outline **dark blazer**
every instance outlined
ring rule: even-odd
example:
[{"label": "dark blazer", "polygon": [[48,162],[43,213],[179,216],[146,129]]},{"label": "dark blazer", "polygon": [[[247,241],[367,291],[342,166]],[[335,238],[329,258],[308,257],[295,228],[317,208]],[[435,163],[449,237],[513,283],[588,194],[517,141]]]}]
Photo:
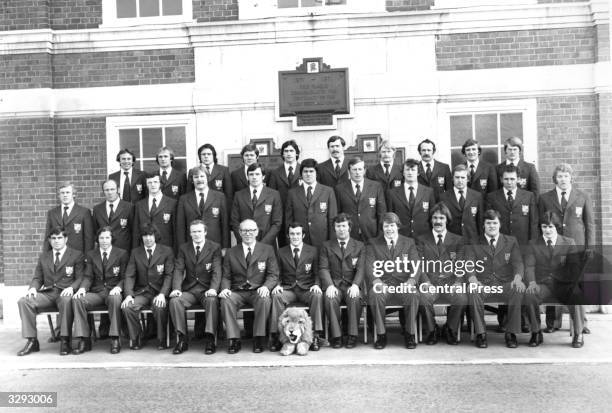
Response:
[{"label": "dark blazer", "polygon": [[168,295],[170,289],[174,267],[174,255],[172,249],[165,245],[157,243],[149,264],[147,254],[144,246],[133,249],[125,273],[124,292],[124,296],[133,296],[145,293]]},{"label": "dark blazer", "polygon": [[[230,176],[231,178],[231,184],[233,188],[233,195],[237,194],[239,191],[249,187],[249,183],[246,175],[244,165],[241,166],[241,167],[231,172]],[[266,186],[269,179],[269,174],[267,170],[263,177],[264,186]]]},{"label": "dark blazer", "polygon": [[410,262],[415,263],[419,261],[419,256],[417,248],[413,239],[399,235],[393,253],[389,249],[383,234],[378,237],[370,240],[366,247],[366,267],[369,278],[369,283],[372,284],[379,282],[389,285],[398,285],[407,281],[411,278],[415,279],[417,285],[423,282],[420,268],[414,273],[407,271],[397,271],[394,264],[394,271],[389,272],[379,269],[384,273],[378,278],[374,273],[375,266],[374,261],[391,261],[395,262],[398,257],[402,261],[406,256]]},{"label": "dark blazer", "polygon": [[[538,196],[540,187],[538,174],[534,164],[521,160],[517,163],[518,171],[518,187],[520,188],[534,193],[536,197]],[[503,184],[502,180],[503,170],[506,165],[505,161],[496,166],[496,170],[498,179],[498,188],[503,188]]]},{"label": "dark blazer", "polygon": [[253,219],[257,224],[260,231],[256,240],[266,244],[273,245],[276,243],[276,237],[281,227],[283,216],[282,205],[278,191],[263,186],[261,192],[258,196],[256,208],[254,210],[252,205],[250,187],[248,187],[236,193],[233,200],[230,223],[238,242],[240,242],[239,225],[245,219]]},{"label": "dark blazer", "polygon": [[78,251],[85,252],[93,248],[95,235],[93,228],[93,221],[91,213],[89,209],[75,203],[64,226],[62,218],[63,212],[63,206],[58,206],[49,210],[47,213],[45,237],[43,250],[50,250],[51,246],[48,241],[49,234],[54,227],[64,227],[67,235],[67,246]]},{"label": "dark blazer", "polygon": [[562,227],[559,233],[567,237],[573,238],[579,251],[583,251],[586,248],[593,248],[595,245],[595,231],[593,205],[589,195],[586,193],[577,189],[573,186],[568,199],[568,203],[565,211],[563,211],[557,197],[556,189],[542,194],[539,200],[539,208],[540,216],[548,210],[556,212],[559,216],[562,222]]},{"label": "dark blazer", "polygon": [[289,192],[285,206],[285,219],[286,227],[293,222],[298,222],[302,223],[305,233],[304,243],[305,243],[319,248],[324,242],[333,237],[334,229],[332,220],[337,214],[337,202],[333,189],[322,184],[317,183],[313,192],[310,205],[308,205],[304,188],[303,186],[291,189]]},{"label": "dark blazer", "polygon": [[319,253],[319,267],[318,274],[324,291],[330,286],[340,287],[344,282],[344,287],[350,287],[353,283],[361,287],[365,277],[365,255],[366,249],[364,244],[357,240],[350,238],[347,243],[343,259],[342,252],[339,244],[337,240],[330,240],[325,242],[322,246]]},{"label": "dark blazer", "polygon": [[429,187],[433,189],[436,202],[440,199],[441,193],[451,190],[453,185],[452,176],[449,165],[434,159],[431,177],[431,181],[427,179],[426,171],[420,161],[418,165],[418,183]]},{"label": "dark blazer", "polygon": [[476,191],[480,192],[483,196],[484,199],[487,194],[496,191],[498,188],[498,180],[495,166],[480,159],[474,173],[470,178],[469,174],[470,170],[467,161],[463,163],[468,169],[468,187]]},{"label": "dark blazer", "polygon": [[183,243],[180,247],[175,261],[174,274],[172,280],[172,290],[187,291],[195,287],[199,287],[205,290],[212,289],[219,292],[222,274],[222,258],[220,245],[210,240],[206,239],[203,247],[197,260],[196,259],[196,251],[191,241]]},{"label": "dark blazer", "polygon": [[387,178],[383,167],[379,161],[374,165],[366,169],[366,178],[380,183],[384,191],[386,192],[394,188],[402,186],[403,180],[403,164],[402,164],[395,161],[390,169],[389,177]]},{"label": "dark blazer", "polygon": [[[132,170],[132,175],[130,183],[131,193],[131,198],[130,202],[135,203],[140,200],[146,197],[147,195],[146,174],[143,172],[134,168]],[[120,170],[109,175],[109,179],[113,179],[117,184],[118,192],[120,185],[120,178],[124,171]],[[118,194],[122,197],[122,192]]]},{"label": "dark blazer", "polygon": [[83,281],[79,287],[96,294],[111,289],[117,286],[124,289],[124,277],[129,259],[129,254],[124,250],[113,245],[110,253],[107,258],[108,260],[106,267],[103,269],[101,252],[99,248],[95,248],[89,251],[86,255],[86,261]]},{"label": "dark blazer", "polygon": [[383,215],[387,210],[386,202],[383,190],[379,183],[368,179],[364,179],[360,199],[356,200],[351,181],[347,180],[336,186],[335,190],[338,209],[338,213],[346,213],[350,215],[352,223],[351,237],[362,241],[366,241],[370,238],[377,236],[381,228]]},{"label": "dark blazer", "polygon": [[441,195],[440,201],[445,203],[451,213],[452,221],[447,224],[447,228],[450,232],[464,237],[465,242],[476,242],[483,231],[483,223],[484,203],[482,194],[474,190],[468,188],[465,192],[465,204],[463,210],[461,209],[458,201],[455,195],[454,189],[449,190]]},{"label": "dark blazer", "polygon": [[226,254],[223,260],[223,274],[221,284],[221,289],[242,290],[255,290],[262,286],[266,286],[270,291],[278,284],[279,270],[274,248],[270,245],[265,244],[257,241],[254,246],[248,269],[242,244],[239,244],[227,250]]},{"label": "dark blazer", "polygon": [[466,261],[475,263],[479,261],[483,267],[481,272],[479,266],[474,266],[474,271],[468,272],[468,278],[474,275],[481,283],[491,285],[498,285],[510,282],[514,280],[514,275],[519,273],[522,277],[524,273],[524,266],[518,242],[514,236],[505,235],[500,233],[498,239],[494,254],[493,254],[485,236],[481,236],[478,243],[466,245],[465,250]]},{"label": "dark blazer", "polygon": [[140,234],[142,226],[148,223],[153,223],[158,229],[161,235],[161,240],[158,241],[158,244],[162,244],[170,247],[176,250],[175,241],[175,229],[177,201],[170,197],[163,195],[153,215],[151,217],[148,203],[150,198],[146,197],[135,204],[135,217],[133,229],[133,249],[143,244]]},{"label": "dark blazer", "polygon": [[306,244],[303,244],[299,259],[297,269],[293,257],[293,253],[291,245],[287,245],[279,250],[279,263],[280,275],[278,285],[289,289],[297,286],[303,289],[308,289],[314,285],[320,286],[320,281],[318,275],[318,255],[317,248]]},{"label": "dark blazer", "polygon": [[530,239],[536,239],[539,235],[537,206],[535,196],[533,193],[525,190],[517,189],[512,208],[509,207],[504,194],[507,191],[503,188],[487,196],[487,209],[496,209],[501,215],[501,226],[500,231],[505,234],[515,236],[520,245],[527,245]]},{"label": "dark blazer", "polygon": [[96,234],[99,229],[105,226],[111,226],[114,241],[112,245],[124,250],[130,251],[132,247],[133,243],[132,239],[134,223],[134,204],[120,200],[113,214],[112,220],[109,221],[106,208],[106,200],[93,207],[93,233]]},{"label": "dark blazer", "polygon": [[229,221],[226,198],[222,192],[213,190],[209,190],[204,205],[204,214],[200,216],[200,211],[196,199],[196,195],[193,191],[186,194],[181,197],[178,203],[176,227],[177,241],[179,245],[191,240],[189,228],[190,223],[196,219],[200,219],[204,221],[207,227],[206,239],[221,245],[222,249],[230,247]]},{"label": "dark blazer", "polygon": [[[217,164],[213,164],[208,180],[208,185],[210,189],[213,189],[224,193],[226,197],[226,205],[231,205],[232,198],[234,193],[231,176],[228,168],[225,166]],[[193,178],[190,170],[187,181],[187,188],[185,194],[195,190],[193,182]]]},{"label": "dark blazer", "polygon": [[56,270],[54,264],[55,255],[53,250],[43,252],[39,257],[38,263],[36,267],[33,279],[30,283],[29,288],[34,288],[40,291],[49,290],[55,287],[62,289],[72,287],[76,293],[83,279],[84,261],[84,256],[81,251],[67,247],[60,261],[60,264]]},{"label": "dark blazer", "polygon": [[287,198],[289,190],[295,188],[299,188],[301,184],[300,166],[297,162],[296,169],[293,173],[293,177],[291,182],[289,182],[286,173],[284,164],[269,173],[268,182],[267,186],[278,191],[283,205],[286,205]]},{"label": "dark blazer", "polygon": [[552,257],[550,253],[543,236],[530,241],[524,258],[525,262],[525,274],[526,282],[536,281],[537,283],[557,281],[558,282],[575,282],[580,274],[580,260],[574,239],[558,235],[556,243],[553,247]]},{"label": "dark blazer", "polygon": [[414,208],[410,211],[408,198],[405,193],[404,185],[393,189],[388,192],[389,203],[388,210],[396,213],[399,217],[402,225],[399,230],[400,234],[408,237],[415,238],[430,231],[429,218],[430,209],[435,205],[434,191],[429,187],[419,184],[415,196]]},{"label": "dark blazer", "polygon": [[[177,200],[186,192],[187,181],[185,173],[176,169],[172,168],[170,174],[165,183],[161,183],[161,190],[164,195]],[[160,183],[162,178],[160,174]]]},{"label": "dark blazer", "polygon": [[428,282],[435,285],[451,285],[458,281],[462,280],[464,275],[458,269],[454,271],[444,271],[445,268],[449,268],[445,262],[451,262],[463,261],[464,257],[464,242],[463,237],[452,233],[448,229],[441,248],[438,247],[437,240],[431,231],[427,234],[420,236],[417,240],[417,247],[424,266],[426,261],[442,263],[439,268],[443,271],[436,271],[438,265],[428,264],[428,266],[422,268],[421,278],[421,282]]},{"label": "dark blazer", "polygon": [[322,184],[329,187],[334,188],[339,184],[345,182],[349,179],[348,170],[348,159],[346,156],[341,164],[339,177],[336,177],[335,168],[335,164],[331,158],[327,160],[322,163],[318,164],[317,171],[317,181]]}]

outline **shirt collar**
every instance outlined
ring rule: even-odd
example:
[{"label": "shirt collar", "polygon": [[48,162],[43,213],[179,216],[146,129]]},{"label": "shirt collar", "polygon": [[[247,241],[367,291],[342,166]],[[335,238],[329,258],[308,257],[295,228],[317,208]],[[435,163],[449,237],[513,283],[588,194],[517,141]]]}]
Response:
[{"label": "shirt collar", "polygon": [[435,162],[435,159],[430,160],[432,161],[426,162],[422,160],[421,163],[424,171],[426,171],[427,167],[427,163],[431,164],[430,165],[431,170],[433,171]]},{"label": "shirt collar", "polygon": [[339,243],[344,242],[345,244],[345,248],[347,247],[350,240],[350,236],[347,240],[343,241],[339,239],[337,239],[338,244],[341,248],[341,244]]},{"label": "shirt collar", "polygon": [[436,242],[437,244],[438,239],[438,235],[442,235],[442,240],[444,243],[444,241],[446,237],[447,231],[446,229],[440,234],[434,230],[432,228],[432,232],[434,239]]},{"label": "shirt collar", "polygon": [[[248,249],[250,247],[246,245],[248,244],[242,243],[241,243],[245,257],[248,253]],[[250,248],[251,248],[251,253],[253,254],[255,247],[257,243],[256,241]]]},{"label": "shirt collar", "polygon": [[205,240],[200,244],[196,244],[198,243],[193,242],[194,251],[195,251],[197,246],[199,245],[200,246],[200,250],[203,250],[203,248],[205,244],[206,240]]},{"label": "shirt collar", "polygon": [[[485,237],[487,241],[487,244],[491,245],[490,244],[491,237],[489,237],[489,236],[485,234]],[[497,236],[498,237],[493,238],[494,240],[495,245],[497,245],[499,237],[499,233]]]},{"label": "shirt collar", "polygon": [[100,254],[100,256],[102,256],[104,252],[106,252],[108,257],[109,255],[110,257],[110,254],[112,250],[112,245],[105,251],[102,248],[99,248]]},{"label": "shirt collar", "polygon": [[257,194],[258,196],[261,195],[262,190],[264,186],[262,183],[261,185],[257,187],[252,187],[254,186],[249,185],[249,188],[251,196],[252,198],[253,190],[255,189],[257,190]]},{"label": "shirt collar", "polygon": [[344,156],[340,158],[330,158],[333,166],[335,169],[336,161],[338,160],[340,161],[339,165],[341,168],[344,163]]},{"label": "shirt collar", "polygon": [[[458,199],[460,198],[459,189],[454,186],[453,185],[453,189],[456,197]],[[465,199],[467,194],[467,189],[462,189],[463,195]]]},{"label": "shirt collar", "polygon": [[293,171],[292,171],[294,175],[298,172],[297,169],[297,160],[296,162],[289,164],[285,163],[283,164],[285,169],[286,174],[288,177],[289,173],[289,167],[293,167]]},{"label": "shirt collar", "polygon": [[298,254],[300,254],[303,248],[303,242],[296,246],[294,247],[293,245],[289,244],[292,254],[293,253],[295,248],[297,248],[299,249]]},{"label": "shirt collar", "polygon": [[567,189],[569,190],[563,190],[556,186],[557,187],[555,187],[558,199],[560,200],[562,195],[561,192],[565,192],[566,199],[569,200],[569,196],[571,192],[572,188],[571,186]]},{"label": "shirt collar", "polygon": [[397,246],[397,241],[399,237],[399,235],[396,235],[394,238],[390,239],[385,236],[384,237],[385,241],[387,245],[388,246],[389,246],[391,241],[392,241],[394,246]]},{"label": "shirt collar", "polygon": [[114,201],[112,202],[106,201],[107,210],[110,207],[108,206],[112,204],[115,210],[116,210],[117,206],[120,201],[120,199],[119,197]]},{"label": "shirt collar", "polygon": [[53,255],[55,258],[55,255],[58,251],[60,254],[59,258],[60,260],[62,259],[64,255],[67,250],[67,246],[64,246],[61,250],[57,251],[53,250]]},{"label": "shirt collar", "polygon": [[352,180],[350,180],[353,190],[354,193],[356,190],[356,185],[359,184],[360,186],[360,190],[363,190],[365,181],[365,179],[358,183]]},{"label": "shirt collar", "polygon": [[143,245],[143,247],[145,251],[146,254],[147,252],[148,254],[147,249],[151,249],[151,255],[153,255],[157,245],[157,244],[156,242],[152,248],[148,248]]},{"label": "shirt collar", "polygon": [[[385,169],[385,164],[381,159],[380,164],[383,170],[384,173]],[[393,167],[393,161],[389,162],[389,173]]]},{"label": "shirt collar", "polygon": [[161,178],[161,175],[162,177],[164,171],[166,171],[168,177],[169,177],[172,171],[172,167],[171,166],[167,168],[169,169],[164,169],[160,167],[159,173]]},{"label": "shirt collar", "polygon": [[[557,242],[558,236],[558,234],[555,234],[554,236],[550,238],[552,241],[552,245],[555,246]],[[547,245],[548,238],[544,237],[543,236],[544,242]]]},{"label": "shirt collar", "polygon": [[317,184],[316,181],[312,184],[310,184],[310,185],[304,182],[303,181],[303,185],[305,193],[306,194],[307,194],[309,185],[312,189],[312,193],[314,193],[316,185]]},{"label": "shirt collar", "polygon": [[516,189],[512,190],[508,190],[504,188],[503,187],[504,196],[507,201],[508,198],[508,192],[511,191],[512,193],[513,198],[516,199],[518,190],[518,186]]},{"label": "shirt collar", "polygon": [[515,161],[511,161],[508,159],[506,159],[506,165],[510,165],[511,162],[514,166],[518,166],[518,164],[520,161],[520,159]]},{"label": "shirt collar", "polygon": [[66,207],[68,207],[68,209],[67,213],[70,214],[75,204],[75,203],[73,200],[71,203],[67,205],[61,204],[61,213],[63,214],[65,206]]},{"label": "shirt collar", "polygon": [[161,200],[162,196],[163,198],[163,194],[160,190],[160,192],[154,196],[150,195],[149,196],[149,204],[151,204],[154,197],[155,200],[156,199],[158,207]]},{"label": "shirt collar", "polygon": [[478,166],[479,162],[479,159],[477,159],[477,160],[473,162],[468,160],[466,160],[466,165],[468,169],[468,172],[470,169],[470,165],[474,165],[474,170],[476,170]]},{"label": "shirt collar", "polygon": [[409,191],[409,187],[412,186],[415,193],[415,196],[417,191],[418,186],[418,182],[415,182],[415,183],[411,185],[406,182],[404,182],[404,188],[407,194]]}]

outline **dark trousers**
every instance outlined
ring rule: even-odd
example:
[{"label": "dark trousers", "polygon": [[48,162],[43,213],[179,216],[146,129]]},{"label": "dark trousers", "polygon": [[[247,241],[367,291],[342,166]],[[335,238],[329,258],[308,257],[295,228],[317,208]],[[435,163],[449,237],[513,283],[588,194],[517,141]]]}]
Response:
[{"label": "dark trousers", "polygon": [[484,305],[485,301],[490,300],[504,302],[508,307],[508,317],[506,327],[506,332],[517,334],[521,333],[521,305],[523,298],[523,293],[519,293],[516,289],[510,287],[510,282],[502,284],[503,292],[501,293],[488,294],[484,293],[468,293],[468,301],[476,334],[485,334],[486,328],[484,317]]},{"label": "dark trousers", "polygon": [[[582,304],[582,293],[571,283],[558,283],[552,281],[539,283],[540,291],[538,294],[530,294],[526,293],[524,296],[524,303],[527,308],[532,332],[540,331],[541,320],[539,305],[545,301],[553,299],[567,305],[569,312],[574,324],[574,330],[577,334],[581,334],[584,326],[584,320],[585,312]],[[557,307],[551,306],[554,310]]]},{"label": "dark trousers", "polygon": [[233,291],[228,298],[221,298],[220,303],[221,311],[225,326],[228,339],[240,339],[240,331],[237,320],[237,314],[238,310],[248,304],[252,305],[254,309],[254,330],[253,335],[261,337],[266,335],[266,328],[271,306],[271,301],[270,296],[264,298],[259,295],[256,290],[240,291]]},{"label": "dark trousers", "polygon": [[348,286],[343,285],[337,287],[339,293],[333,298],[329,298],[325,293],[324,298],[325,311],[329,319],[330,329],[330,338],[337,338],[342,336],[341,319],[341,311],[340,307],[343,302],[347,306],[348,324],[348,334],[354,336],[358,336],[358,327],[361,305],[361,298],[360,296],[353,298],[349,297],[348,292]]},{"label": "dark trousers", "polygon": [[50,311],[59,311],[60,325],[60,336],[67,337],[71,336],[73,317],[72,296],[64,297],[60,296],[61,291],[58,287],[48,291],[38,293],[35,298],[27,298],[23,297],[18,300],[18,305],[22,326],[22,337],[27,338],[37,338],[36,319],[36,315],[41,312]]},{"label": "dark trousers", "polygon": [[195,305],[199,304],[205,309],[205,333],[211,334],[214,337],[216,337],[219,314],[219,299],[215,296],[205,297],[205,289],[196,287],[188,291],[182,292],[181,296],[177,297],[171,298],[169,304],[169,310],[171,319],[175,327],[176,332],[184,335],[188,334],[186,315],[185,310]]},{"label": "dark trousers", "polygon": [[270,320],[270,331],[274,333],[278,332],[278,319],[281,314],[289,304],[296,302],[306,303],[309,307],[309,314],[313,322],[313,327],[315,331],[322,331],[323,327],[322,316],[323,294],[316,294],[312,293],[307,289],[303,289],[297,286],[293,288],[284,288],[282,293],[272,295],[272,302]]},{"label": "dark trousers", "polygon": [[109,295],[107,290],[97,293],[88,292],[84,297],[72,300],[74,315],[75,337],[89,337],[91,333],[89,324],[87,311],[105,306],[109,314],[110,324],[109,335],[116,337],[120,336],[121,320],[121,311],[122,295]]},{"label": "dark trousers", "polygon": [[122,310],[127,322],[129,335],[131,340],[135,340],[139,334],[142,334],[142,329],[139,318],[141,310],[150,308],[152,310],[154,318],[156,322],[157,338],[160,341],[166,341],[166,328],[168,320],[168,306],[164,307],[159,307],[152,304],[154,296],[153,293],[146,292],[140,295],[134,296],[134,302],[130,304],[127,308],[123,308]]},{"label": "dark trousers", "polygon": [[391,293],[382,290],[382,287],[377,287],[376,290],[372,287],[369,292],[368,301],[373,316],[377,334],[386,334],[385,322],[386,314],[385,309],[386,305],[400,305],[404,307],[405,321],[404,330],[409,334],[416,334],[415,325],[420,301],[424,305],[433,305],[433,295],[428,293],[424,294],[417,291],[413,292]]},{"label": "dark trousers", "polygon": [[436,300],[441,299],[445,302],[449,302],[450,306],[447,312],[447,320],[446,325],[455,335],[460,327],[461,317],[464,310],[468,304],[468,298],[467,294],[459,293],[441,293],[443,294],[433,293],[435,294],[430,294],[432,301],[427,303],[420,303],[423,311],[425,325],[428,332],[432,332],[436,326],[435,317],[434,304]]}]

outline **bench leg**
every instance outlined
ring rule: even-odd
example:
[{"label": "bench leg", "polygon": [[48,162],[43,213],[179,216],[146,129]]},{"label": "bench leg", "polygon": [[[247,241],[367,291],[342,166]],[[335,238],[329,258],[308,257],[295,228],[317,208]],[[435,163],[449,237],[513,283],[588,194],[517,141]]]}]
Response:
[{"label": "bench leg", "polygon": [[364,306],[362,310],[363,311],[364,325],[364,344],[367,344],[368,342],[368,327],[367,310],[367,306]]},{"label": "bench leg", "polygon": [[53,338],[54,342],[58,340],[58,338],[55,332],[55,330],[52,319],[51,314],[47,314],[47,318],[50,329],[52,340]]}]

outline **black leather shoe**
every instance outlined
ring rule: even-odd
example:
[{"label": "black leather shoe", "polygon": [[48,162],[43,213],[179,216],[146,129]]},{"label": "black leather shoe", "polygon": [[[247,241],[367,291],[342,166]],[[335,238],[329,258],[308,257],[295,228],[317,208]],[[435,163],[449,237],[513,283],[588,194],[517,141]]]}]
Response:
[{"label": "black leather shoe", "polygon": [[29,354],[33,352],[37,352],[40,351],[39,341],[35,338],[29,338],[25,345],[23,349],[16,354],[19,356],[24,356]]},{"label": "black leather shoe", "polygon": [[377,334],[377,339],[374,344],[374,348],[377,349],[383,349],[385,348],[387,343],[387,339],[386,334],[379,334],[378,336]]},{"label": "black leather shoe", "polygon": [[143,348],[144,344],[144,342],[142,334],[139,334],[136,339],[132,341],[130,348],[130,349],[135,350],[139,350]]},{"label": "black leather shoe", "polygon": [[257,336],[256,335],[253,339],[253,353],[262,353],[263,351],[263,347],[264,347],[262,343],[263,341],[263,337]]},{"label": "black leather shoe", "polygon": [[559,330],[558,328],[554,327],[547,327],[543,330],[545,334],[546,333],[552,333]]},{"label": "black leather shoe", "polygon": [[496,333],[505,333],[506,331],[505,327],[501,325],[498,325],[496,328]]},{"label": "black leather shoe", "polygon": [[426,342],[427,345],[433,345],[437,344],[438,340],[438,331],[437,327],[435,330],[430,332],[427,337],[425,342]]},{"label": "black leather shoe", "polygon": [[591,334],[591,332],[589,328],[585,326],[584,328],[583,326],[582,334]]},{"label": "black leather shoe", "polygon": [[163,340],[159,340],[158,343],[157,350],[164,350],[169,348],[169,345],[168,347],[165,337]]},{"label": "black leather shoe", "polygon": [[241,344],[240,340],[236,339],[229,339],[228,350],[226,351],[230,354],[235,354],[239,352],[241,348]]},{"label": "black leather shoe", "polygon": [[67,355],[71,353],[70,340],[68,337],[61,337],[60,340],[60,353],[58,353],[62,356]]},{"label": "black leather shoe", "polygon": [[[405,347],[408,349],[415,349],[417,346],[416,340],[414,334],[406,334],[404,337]],[[435,333],[432,332],[434,335],[435,337]],[[429,344],[429,343],[430,342],[426,343]],[[436,342],[432,343],[435,344],[435,343]],[[437,338],[436,341],[437,343]]]},{"label": "black leather shoe", "polygon": [[205,343],[205,351],[204,349],[205,354],[210,355],[215,353],[216,351],[216,347],[214,342],[214,338],[213,340],[207,340]]},{"label": "black leather shoe", "polygon": [[320,349],[319,337],[318,335],[314,335],[313,340],[310,347],[310,351],[319,351]]},{"label": "black leather shoe", "polygon": [[541,331],[536,332],[538,333],[532,333],[531,336],[529,343],[528,342],[529,347],[536,347],[543,343],[543,335]]},{"label": "black leather shoe", "polygon": [[475,343],[476,347],[481,348],[487,348],[488,346],[486,335],[487,334],[478,334],[476,337]]},{"label": "black leather shoe", "polygon": [[184,335],[180,335],[178,340],[173,350],[173,354],[177,355],[182,353],[188,350],[188,344],[185,340],[185,339]]},{"label": "black leather shoe", "polygon": [[459,343],[457,336],[458,335],[448,328],[447,328],[445,333],[446,337],[446,341],[448,345],[458,345]]},{"label": "black leather shoe", "polygon": [[525,325],[522,325],[521,328],[522,333],[529,333],[531,331],[529,326]]},{"label": "black leather shoe", "polygon": [[121,343],[119,337],[111,337],[111,344],[110,353],[113,354],[117,354],[120,352],[121,348]]},{"label": "black leather shoe", "polygon": [[342,339],[341,337],[337,337],[335,338],[331,338],[330,343],[331,347],[335,349],[338,349],[342,347]]},{"label": "black leather shoe", "polygon": [[575,348],[579,348],[583,347],[584,343],[583,334],[577,334],[576,336],[575,334],[572,343],[572,347]]},{"label": "black leather shoe", "polygon": [[281,347],[281,344],[279,340],[278,335],[277,333],[273,333],[269,341],[269,351],[272,352],[276,352],[280,351]]},{"label": "black leather shoe", "polygon": [[81,337],[79,340],[77,347],[71,352],[75,355],[79,355],[82,354],[87,351],[91,351],[91,339]]},{"label": "black leather shoe", "polygon": [[505,334],[505,338],[506,346],[509,348],[517,348],[518,346],[516,335],[512,333],[507,333]]},{"label": "black leather shoe", "polygon": [[107,317],[107,322],[101,320],[99,327],[99,340],[109,339],[109,336],[110,322]]},{"label": "black leather shoe", "polygon": [[351,349],[355,347],[357,342],[357,336],[353,335],[349,335],[347,339],[346,348]]}]

